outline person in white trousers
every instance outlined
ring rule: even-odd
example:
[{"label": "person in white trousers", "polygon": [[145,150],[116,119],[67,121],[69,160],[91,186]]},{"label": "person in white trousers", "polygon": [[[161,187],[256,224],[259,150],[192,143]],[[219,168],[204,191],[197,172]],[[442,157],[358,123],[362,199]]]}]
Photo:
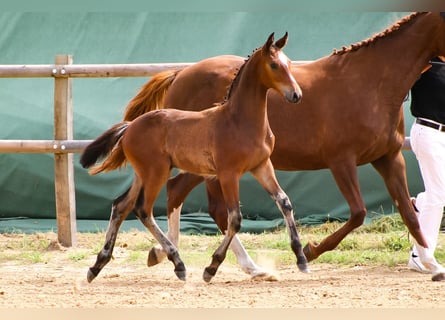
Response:
[{"label": "person in white trousers", "polygon": [[425,191],[418,194],[412,201],[414,207],[418,213],[419,224],[429,247],[425,248],[415,242],[410,254],[408,264],[409,268],[416,271],[435,275],[442,274],[441,278],[433,275],[433,280],[445,280],[445,269],[436,259],[434,254],[437,244],[445,203],[445,65],[441,58],[437,57],[431,60],[431,68],[424,72],[411,89],[411,101],[410,110],[415,119],[410,131],[410,137],[411,147],[417,159],[424,185]]}]

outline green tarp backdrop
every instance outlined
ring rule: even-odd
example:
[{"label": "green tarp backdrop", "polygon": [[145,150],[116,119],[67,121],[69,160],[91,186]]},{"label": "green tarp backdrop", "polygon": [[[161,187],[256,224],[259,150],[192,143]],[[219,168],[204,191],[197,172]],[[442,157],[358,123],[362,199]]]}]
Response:
[{"label": "green tarp backdrop", "polygon": [[[365,39],[385,29],[408,12],[325,13],[272,12],[180,13],[59,13],[55,12],[17,13],[2,12],[0,18],[0,65],[53,64],[56,54],[73,54],[74,64],[111,64],[134,63],[193,62],[212,56],[227,54],[246,56],[263,43],[269,34],[274,31],[278,37],[288,30],[290,37],[285,51],[292,60],[313,60],[331,53],[333,49]],[[53,154],[0,154],[0,232],[20,231],[29,232],[37,230],[55,229],[54,167]],[[53,92],[54,80],[50,78],[15,79],[1,78],[0,83],[0,139],[53,139]],[[93,139],[113,124],[121,120],[126,104],[148,78],[74,78],[73,83],[74,139]],[[349,217],[349,209],[328,170],[277,173],[278,179],[292,200],[297,220],[305,224],[317,224],[330,219],[343,221]],[[91,231],[102,230],[106,227],[112,200],[126,190],[133,179],[131,169],[91,177],[78,163],[79,155],[75,154],[76,207],[79,231]],[[241,197],[244,231],[259,232],[283,225],[280,213],[273,202],[248,173],[241,181]],[[362,190],[369,212],[368,217],[395,212],[395,208],[380,177],[370,165],[358,168]],[[201,185],[188,197],[184,206],[182,231],[213,233],[216,229],[206,213],[207,203],[205,188]],[[414,194],[423,188],[415,158],[410,151],[405,151],[410,192]],[[155,213],[164,227],[166,197],[164,190],[157,201]],[[140,222],[128,221],[124,225],[142,228]],[[407,129],[413,123],[406,105]]]}]

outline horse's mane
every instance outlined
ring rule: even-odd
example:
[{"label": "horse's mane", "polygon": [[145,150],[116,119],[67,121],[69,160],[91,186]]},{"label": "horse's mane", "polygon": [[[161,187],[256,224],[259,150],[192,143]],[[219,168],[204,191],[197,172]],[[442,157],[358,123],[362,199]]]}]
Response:
[{"label": "horse's mane", "polygon": [[403,18],[396,22],[385,30],[381,32],[376,34],[369,38],[356,43],[352,44],[348,47],[343,46],[341,50],[334,49],[331,55],[341,55],[350,52],[355,51],[372,43],[380,39],[385,37],[394,32],[398,30],[416,17],[422,14],[426,14],[423,12],[417,12],[409,15]]},{"label": "horse's mane", "polygon": [[261,47],[253,50],[252,54],[247,57],[244,61],[244,63],[240,66],[235,74],[235,76],[231,83],[229,87],[225,99],[224,97],[224,101],[227,101],[230,97],[233,90],[241,75],[244,68],[244,67],[250,59],[255,53],[261,49]]}]

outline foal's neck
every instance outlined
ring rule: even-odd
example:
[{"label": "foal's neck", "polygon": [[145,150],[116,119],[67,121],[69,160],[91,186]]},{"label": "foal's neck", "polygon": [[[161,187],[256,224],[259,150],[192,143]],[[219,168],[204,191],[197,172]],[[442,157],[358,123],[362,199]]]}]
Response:
[{"label": "foal's neck", "polygon": [[246,61],[235,78],[230,91],[229,97],[225,104],[233,116],[239,119],[243,117],[243,121],[254,123],[268,124],[267,119],[267,113],[266,109],[267,105],[267,92],[269,88],[261,81],[260,72],[261,65],[260,65],[260,57],[253,56],[248,60]]}]

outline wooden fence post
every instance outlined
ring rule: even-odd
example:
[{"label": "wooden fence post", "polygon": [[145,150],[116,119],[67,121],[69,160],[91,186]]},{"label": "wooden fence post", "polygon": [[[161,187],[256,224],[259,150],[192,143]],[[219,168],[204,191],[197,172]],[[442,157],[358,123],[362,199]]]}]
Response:
[{"label": "wooden fence post", "polygon": [[[75,201],[75,191],[74,176],[73,153],[60,153],[54,152],[55,168],[55,191],[58,239],[59,243],[64,246],[69,247],[77,245],[77,235]],[[73,140],[73,121],[72,98],[72,79],[66,76],[66,72],[63,66],[68,65],[73,63],[72,55],[56,55],[55,60],[55,67],[52,73],[55,78],[54,95],[54,140]],[[59,147],[54,144],[54,148]],[[60,148],[64,148],[63,144]]]}]

